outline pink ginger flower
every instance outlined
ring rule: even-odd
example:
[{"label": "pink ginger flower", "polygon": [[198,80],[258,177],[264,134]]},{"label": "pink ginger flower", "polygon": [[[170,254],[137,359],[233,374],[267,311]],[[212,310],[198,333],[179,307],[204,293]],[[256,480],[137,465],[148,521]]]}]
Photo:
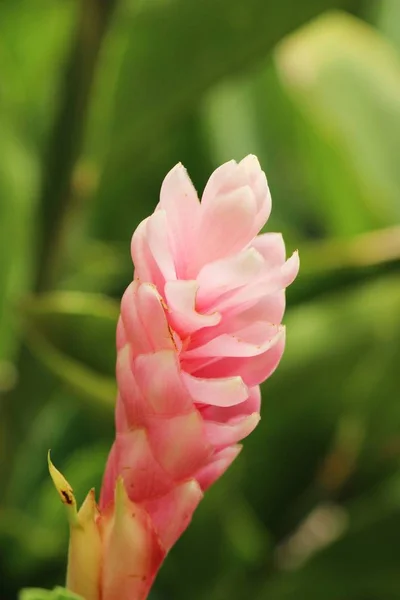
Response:
[{"label": "pink ginger flower", "polygon": [[159,203],[154,213],[139,225],[132,238],[132,256],[135,267],[134,279],[123,295],[117,333],[117,372],[116,437],[106,468],[100,500],[100,512],[95,511],[97,571],[88,588],[81,560],[72,560],[82,550],[70,550],[69,587],[89,600],[145,600],[164,557],[188,525],[204,491],[222,475],[240,452],[239,442],[255,428],[260,418],[260,384],[276,370],[284,349],[286,332],[281,324],[285,306],[285,289],[296,277],[299,266],[297,251],[286,261],[283,237],[277,233],[258,234],[270,215],[271,199],[266,178],[256,157],[249,156],[240,162],[231,161],[218,168],[209,179],[200,202],[184,167],[180,163],[168,173],[162,185]]}]

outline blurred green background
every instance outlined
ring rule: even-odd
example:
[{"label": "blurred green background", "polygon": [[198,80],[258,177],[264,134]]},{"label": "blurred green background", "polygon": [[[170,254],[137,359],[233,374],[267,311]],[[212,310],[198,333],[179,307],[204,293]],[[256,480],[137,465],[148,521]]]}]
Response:
[{"label": "blurred green background", "polygon": [[273,197],[273,214],[267,229],[283,231],[289,252],[299,247],[302,264],[300,276],[288,293],[287,350],[278,372],[264,385],[262,422],[231,470],[207,495],[188,530],[165,561],[150,600],[392,600],[400,598],[400,6],[399,0],[5,0],[0,7],[0,599],[11,600],[22,586],[50,587],[63,583],[67,542],[66,518],[47,474],[46,453],[52,447],[53,460],[74,486],[79,501],[93,484],[99,490],[105,459],[113,437],[114,369],[114,336],[119,300],[132,275],[128,240],[139,221],[154,209],[163,175],[178,161],[183,161],[200,191],[212,170],[223,161],[255,152],[268,176]]}]

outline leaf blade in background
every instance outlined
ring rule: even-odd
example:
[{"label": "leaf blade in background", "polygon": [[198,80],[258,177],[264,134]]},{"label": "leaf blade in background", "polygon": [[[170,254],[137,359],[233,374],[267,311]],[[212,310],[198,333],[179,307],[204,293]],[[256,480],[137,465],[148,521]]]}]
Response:
[{"label": "leaf blade in background", "polygon": [[377,25],[381,32],[400,50],[400,31],[398,24],[400,21],[400,3],[395,0],[381,0],[376,8],[377,14]]},{"label": "leaf blade in background", "polygon": [[19,600],[83,600],[83,598],[64,588],[58,587],[53,590],[46,590],[37,588],[33,588],[27,589],[21,591],[19,596]]},{"label": "leaf blade in background", "polygon": [[0,6],[0,240],[0,387],[2,394],[0,424],[1,452],[11,459],[0,464],[1,475],[7,472],[7,464],[12,464],[12,437],[18,438],[15,415],[20,409],[11,399],[21,377],[18,362],[21,345],[21,330],[15,307],[21,298],[31,289],[37,264],[36,250],[40,234],[37,227],[36,211],[41,175],[41,157],[53,120],[57,99],[54,89],[58,82],[59,72],[74,24],[75,3],[54,3],[50,0],[42,0],[33,3],[28,0],[17,2],[3,1]]},{"label": "leaf blade in background", "polygon": [[323,217],[327,230],[338,235],[350,235],[377,227],[393,225],[400,219],[398,196],[400,174],[396,160],[400,152],[400,59],[393,48],[368,25],[344,13],[331,13],[319,18],[283,41],[276,51],[276,62],[283,84],[304,117],[303,136],[304,149],[318,194],[326,198],[325,202],[316,201],[316,208]]},{"label": "leaf blade in background", "polygon": [[[31,250],[36,241],[35,213],[40,182],[40,165],[38,150],[42,151],[51,124],[56,102],[54,90],[59,74],[59,68],[73,28],[74,4],[56,5],[49,0],[43,0],[34,6],[28,0],[23,0],[17,4],[9,2],[2,3],[0,9],[0,78],[8,84],[0,86],[0,152],[2,159],[0,165],[0,220],[1,224],[0,239],[1,244],[0,275],[0,357],[12,357],[16,349],[16,342],[8,349],[10,335],[17,341],[13,304],[30,289],[35,263]],[[34,28],[35,35],[25,35]],[[5,332],[11,326],[12,332]]]},{"label": "leaf blade in background", "polygon": [[22,308],[28,341],[36,355],[54,373],[66,383],[89,399],[96,400],[109,409],[113,407],[116,390],[114,374],[115,364],[115,332],[119,311],[118,304],[105,296],[75,292],[54,292],[25,300]]},{"label": "leaf blade in background", "polygon": [[0,8],[0,72],[3,81],[7,81],[7,85],[0,87],[0,104],[2,108],[18,126],[32,146],[42,150],[52,123],[57,100],[54,90],[58,81],[60,69],[75,25],[76,3],[55,3],[50,0],[41,0],[33,3],[28,0],[17,2],[2,2]]},{"label": "leaf blade in background", "polygon": [[[121,205],[126,218],[127,209],[124,204],[134,191],[138,193],[133,166],[137,161],[142,169],[156,161],[160,144],[165,136],[173,136],[175,127],[182,115],[193,109],[206,91],[219,80],[240,72],[264,59],[281,37],[323,11],[334,6],[352,6],[352,0],[311,0],[300,5],[296,0],[282,0],[279,11],[264,0],[253,0],[245,5],[239,0],[206,0],[200,3],[193,0],[173,0],[166,3],[154,3],[134,16],[132,30],[121,67],[117,83],[108,154],[96,199],[92,228],[102,238],[119,237],[124,230]],[[122,199],[120,204],[110,203],[110,193]],[[148,45],[148,39],[154,39],[154,44]],[[135,214],[132,208],[132,223]]]},{"label": "leaf blade in background", "polygon": [[34,264],[30,250],[34,237],[34,230],[32,226],[35,204],[34,198],[38,187],[38,165],[33,153],[24,146],[25,141],[12,123],[7,123],[6,119],[0,118],[0,150],[3,158],[0,165],[0,219],[1,225],[0,248],[0,359],[7,360],[13,360],[17,347],[17,327],[14,314],[14,305],[20,297],[30,289]]},{"label": "leaf blade in background", "polygon": [[[348,8],[363,19],[367,0],[248,0],[119,0],[99,56],[89,114],[83,117],[82,105],[67,101],[79,90],[64,72],[69,63],[67,52],[80,27],[78,8],[89,6],[85,22],[83,61],[96,38],[97,11],[115,3],[95,0],[55,3],[51,0],[4,0],[0,7],[0,73],[7,86],[0,85],[0,131],[10,130],[11,142],[0,134],[0,208],[7,205],[0,227],[6,234],[0,260],[0,296],[11,267],[7,260],[25,244],[15,232],[38,222],[34,185],[27,182],[31,170],[35,177],[57,105],[64,104],[80,121],[79,132],[61,117],[66,142],[52,145],[55,161],[65,165],[65,147],[87,130],[85,148],[73,173],[67,168],[73,202],[62,217],[65,236],[54,282],[65,291],[26,300],[19,315],[29,338],[29,368],[12,374],[19,379],[18,393],[0,399],[0,473],[0,566],[1,596],[8,600],[18,597],[18,587],[49,588],[64,580],[68,531],[62,509],[45,468],[48,447],[76,490],[78,501],[94,485],[99,489],[105,461],[115,433],[113,423],[116,302],[92,293],[98,291],[119,298],[133,274],[128,241],[139,219],[148,215],[156,204],[162,179],[173,164],[183,161],[199,191],[217,163],[256,151],[271,185],[274,209],[267,228],[282,231],[289,251],[298,246],[303,264],[298,280],[288,289],[287,345],[281,366],[263,388],[262,420],[231,469],[206,495],[187,531],[170,553],[151,593],[151,600],[241,600],[245,598],[280,600],[324,598],[354,600],[397,600],[400,442],[399,373],[400,306],[398,227],[386,201],[394,188],[397,141],[391,157],[389,135],[397,136],[397,125],[391,127],[392,106],[387,112],[387,126],[373,116],[393,97],[386,92],[393,64],[391,51],[374,52],[381,35],[342,15],[351,33],[343,36],[343,25],[331,29],[325,41],[313,45],[311,60],[320,64],[332,52],[336,67],[329,60],[316,99],[309,92],[302,102],[314,102],[310,115],[279,80],[272,53],[278,40],[330,7]],[[11,283],[10,310],[30,290],[29,262],[37,260],[38,237],[26,238],[19,289]],[[383,191],[366,201],[365,189],[377,173],[364,157],[367,144],[367,155],[381,151],[378,176],[384,178]],[[316,117],[350,106],[347,119],[332,118],[327,125],[341,129],[340,145],[334,145]],[[327,514],[344,523],[303,550],[304,531],[317,531]],[[41,216],[49,220],[60,196],[50,193]],[[0,334],[0,345],[19,347],[18,322],[7,340]],[[26,213],[13,207],[13,195],[26,199]],[[399,24],[392,18],[390,35],[394,41]],[[360,37],[371,42],[360,53]],[[14,176],[14,188],[4,184]],[[340,92],[342,103],[332,102]],[[355,65],[349,76],[348,61]],[[382,11],[391,4],[383,0]]]}]

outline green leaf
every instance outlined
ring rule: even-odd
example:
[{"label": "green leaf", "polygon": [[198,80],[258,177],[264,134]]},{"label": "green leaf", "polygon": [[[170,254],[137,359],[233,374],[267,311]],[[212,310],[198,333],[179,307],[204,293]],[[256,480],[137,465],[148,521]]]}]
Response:
[{"label": "green leaf", "polygon": [[240,160],[248,154],[256,154],[267,175],[270,188],[273,194],[273,210],[267,225],[269,230],[282,231],[286,242],[291,248],[291,240],[298,237],[304,226],[307,203],[296,201],[300,195],[303,199],[307,193],[295,170],[287,178],[287,165],[296,160],[293,140],[296,136],[292,126],[293,108],[285,92],[279,82],[271,56],[260,69],[253,70],[241,76],[222,82],[211,89],[204,99],[201,112],[205,140],[214,166],[233,159]]},{"label": "green leaf", "polygon": [[33,229],[32,225],[34,205],[34,196],[37,191],[38,166],[32,152],[24,146],[25,140],[12,122],[8,122],[9,115],[2,114],[0,121],[0,153],[3,157],[0,163],[0,318],[0,359],[12,359],[17,347],[17,338],[15,334],[18,329],[13,309],[13,305],[21,293],[26,293],[29,288],[33,269],[31,248],[33,236]]},{"label": "green leaf", "polygon": [[302,246],[301,254],[302,264],[301,277],[305,274],[309,275],[326,274],[332,271],[339,271],[345,269],[350,269],[354,270],[392,264],[400,260],[400,227],[396,226],[362,234],[348,239],[332,238],[307,243]]},{"label": "green leaf", "polygon": [[[0,169],[0,360],[12,358],[18,346],[18,325],[15,321],[14,302],[30,289],[35,267],[32,249],[35,245],[35,211],[39,185],[39,175],[38,150],[42,151],[49,129],[56,100],[54,92],[59,70],[72,30],[74,11],[73,3],[55,3],[49,0],[33,3],[27,0],[16,3],[6,2],[0,3],[0,79],[8,83],[0,88],[0,153],[2,157]],[[2,383],[0,374],[0,388]]]},{"label": "green leaf", "polygon": [[[365,467],[358,465],[359,475],[363,480],[375,483],[393,467],[393,459],[384,460],[384,449],[391,439],[395,440],[400,423],[399,403],[390,401],[397,396],[398,377],[395,366],[400,358],[397,339],[400,333],[400,285],[397,277],[389,277],[332,295],[323,300],[308,303],[291,310],[285,319],[287,334],[287,345],[282,362],[274,376],[262,386],[265,416],[246,442],[246,450],[241,458],[245,463],[245,485],[251,501],[276,536],[284,535],[299,517],[323,492],[326,486],[316,479],[323,458],[334,451],[350,478],[354,472],[353,460],[362,455]],[[334,472],[326,474],[327,490],[335,489]],[[385,410],[380,409],[385,402]]]},{"label": "green leaf", "polygon": [[400,29],[399,25],[400,19],[400,3],[396,0],[381,0],[378,4],[376,8],[378,12],[377,25],[384,35],[400,50]]},{"label": "green leaf", "polygon": [[[49,130],[57,101],[57,96],[54,91],[73,30],[76,7],[73,3],[55,3],[50,0],[41,0],[33,3],[28,0],[20,0],[20,2],[2,2],[0,6],[0,71],[2,79],[7,81],[7,86],[2,86],[0,93],[0,105],[10,114],[12,119],[17,119],[28,140],[42,148]],[[25,35],[28,30],[31,35]]]},{"label": "green leaf", "polygon": [[35,588],[26,589],[21,591],[19,595],[19,600],[52,600],[54,597],[52,591]]},{"label": "green leaf", "polygon": [[77,292],[56,292],[36,297],[32,297],[24,302],[22,309],[24,315],[28,342],[32,349],[48,368],[77,391],[89,398],[97,400],[109,407],[113,406],[116,388],[114,380],[115,358],[115,331],[119,312],[118,305],[104,296],[85,294]]},{"label": "green leaf", "polygon": [[52,590],[46,590],[37,588],[33,588],[27,589],[21,591],[19,596],[19,600],[83,600],[81,596],[77,595],[70,591],[64,588],[57,587]]},{"label": "green leaf", "polygon": [[[200,101],[206,92],[222,78],[240,73],[262,61],[282,37],[314,16],[333,6],[348,6],[353,0],[312,0],[302,4],[295,0],[281,0],[279,12],[272,3],[262,0],[251,0],[245,4],[240,0],[171,0],[170,2],[150,3],[139,12],[130,14],[125,8],[115,21],[115,27],[126,30],[124,52],[116,53],[123,57],[118,76],[113,114],[110,120],[108,145],[109,149],[98,195],[94,227],[101,236],[109,237],[111,232],[122,228],[129,209],[126,205],[134,189],[138,195],[137,179],[142,172],[158,158],[160,145],[166,136],[173,137],[181,121]],[[138,207],[132,201],[130,215],[132,222]],[[115,198],[122,198],[123,202],[115,204]],[[92,135],[97,139],[97,133],[93,126]],[[154,177],[154,169],[146,177]]]},{"label": "green leaf", "polygon": [[[400,594],[400,582],[398,576],[398,564],[400,560],[400,550],[396,538],[396,532],[400,525],[400,510],[398,506],[385,510],[360,526],[358,523],[350,524],[345,534],[333,543],[317,553],[300,568],[288,572],[284,571],[266,584],[261,594],[255,596],[255,600],[295,600],[299,598],[306,598],[310,600],[341,600],[345,598],[351,600],[371,599],[396,600]],[[328,524],[320,521],[314,523],[322,537]],[[310,529],[307,542],[312,543],[313,533]],[[308,535],[305,531],[304,538]]]},{"label": "green leaf", "polygon": [[[126,245],[108,244],[99,241],[87,240],[83,244],[76,243],[74,249],[74,256],[71,261],[71,269],[63,274],[60,285],[63,290],[79,290],[86,293],[120,294],[122,284],[128,282],[132,277],[132,260]],[[81,255],[86,256],[84,261],[78,260]]]},{"label": "green leaf", "polygon": [[283,83],[302,115],[300,134],[302,153],[315,193],[315,210],[329,232],[339,235],[349,235],[377,227],[392,225],[400,220],[400,206],[398,200],[400,177],[397,160],[400,153],[400,61],[393,48],[376,32],[366,24],[346,14],[332,13],[319,18],[282,42],[276,52],[276,63]]}]

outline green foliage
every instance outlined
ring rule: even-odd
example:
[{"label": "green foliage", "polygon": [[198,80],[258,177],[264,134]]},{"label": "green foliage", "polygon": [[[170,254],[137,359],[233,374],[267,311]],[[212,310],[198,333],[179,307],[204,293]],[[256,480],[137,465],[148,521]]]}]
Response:
[{"label": "green foliage", "polygon": [[[396,159],[400,151],[400,58],[392,47],[368,26],[349,16],[339,13],[325,15],[283,41],[278,48],[277,55],[278,68],[286,86],[304,113],[303,135],[305,147],[304,160],[317,189],[329,202],[318,202],[317,208],[324,218],[326,229],[334,234],[355,234],[374,227],[387,226],[400,219],[398,196],[400,176]],[[314,159],[310,162],[310,153]]]},{"label": "green foliage", "polygon": [[189,528],[168,556],[151,594],[151,600],[243,600],[394,600],[400,597],[398,532],[400,528],[400,408],[398,403],[400,344],[400,177],[400,25],[398,0],[281,0],[278,4],[261,0],[209,0],[99,1],[6,0],[0,4],[0,184],[0,576],[3,598],[25,600],[70,600],[77,597],[54,585],[64,580],[67,532],[64,514],[47,473],[47,449],[74,488],[79,504],[93,485],[99,490],[106,457],[113,438],[115,331],[120,297],[133,275],[128,246],[133,228],[154,208],[163,176],[174,163],[182,160],[200,191],[212,169],[223,161],[256,152],[267,173],[275,205],[267,229],[283,231],[289,251],[298,246],[302,263],[300,277],[288,292],[287,347],[281,366],[263,388],[263,419],[232,468],[204,498]]},{"label": "green foliage", "polygon": [[77,600],[81,599],[81,596],[76,595],[65,589],[58,587],[53,590],[49,591],[41,589],[26,589],[20,592],[19,600]]},{"label": "green foliage", "polygon": [[[221,0],[204,0],[200,2],[181,0],[163,3],[162,10],[157,3],[138,14],[132,13],[131,29],[134,33],[126,41],[115,90],[115,100],[109,134],[109,145],[97,201],[98,209],[94,216],[96,232],[108,239],[121,239],[121,234],[129,235],[129,229],[125,232],[124,219],[127,213],[135,217],[132,203],[132,212],[122,204],[110,206],[109,196],[115,194],[128,198],[150,179],[156,162],[161,176],[172,157],[179,156],[180,149],[174,148],[175,128],[181,129],[182,117],[191,112],[205,93],[221,79],[257,65],[281,37],[324,9],[347,4],[339,0],[310,0],[300,5],[296,0],[281,0],[280,10],[275,10],[264,0],[252,0],[251,5],[244,5],[241,1]],[[141,161],[141,170],[130,168],[135,161]],[[158,181],[150,191],[156,197]],[[148,43],[149,39],[157,40],[153,45]]]},{"label": "green foliage", "polygon": [[79,392],[112,408],[116,390],[113,376],[115,360],[114,338],[118,316],[118,304],[107,297],[85,294],[78,292],[54,292],[34,298],[29,298],[25,301],[23,312],[26,324],[27,338],[33,350],[48,368]]}]

